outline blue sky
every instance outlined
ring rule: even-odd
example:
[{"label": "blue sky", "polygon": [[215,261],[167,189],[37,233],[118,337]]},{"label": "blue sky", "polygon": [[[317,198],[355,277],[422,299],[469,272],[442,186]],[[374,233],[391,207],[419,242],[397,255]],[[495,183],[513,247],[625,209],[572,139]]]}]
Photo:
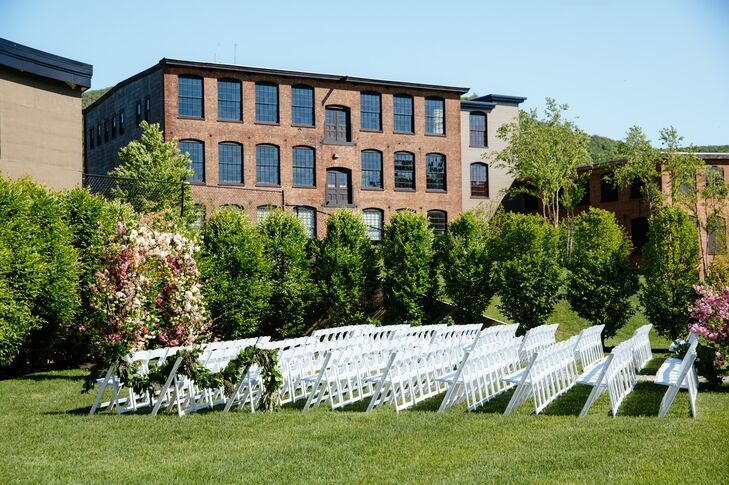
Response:
[{"label": "blue sky", "polygon": [[93,64],[92,88],[110,86],[166,57],[232,63],[236,52],[237,64],[470,87],[476,92],[528,96],[526,107],[542,107],[547,95],[571,106],[570,113],[585,132],[621,139],[629,126],[638,124],[655,140],[660,128],[673,124],[691,144],[729,144],[729,0],[651,0],[377,1],[199,1],[153,2],[135,1],[74,3],[58,1],[0,0],[0,36],[29,46]]}]

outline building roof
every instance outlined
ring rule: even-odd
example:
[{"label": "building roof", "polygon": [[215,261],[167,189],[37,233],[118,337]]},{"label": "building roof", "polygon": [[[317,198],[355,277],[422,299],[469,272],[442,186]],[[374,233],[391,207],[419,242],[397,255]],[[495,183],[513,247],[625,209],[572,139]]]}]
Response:
[{"label": "building roof", "polygon": [[28,73],[68,84],[73,88],[77,86],[84,90],[90,87],[90,83],[93,72],[93,66],[91,65],[28,47],[0,37],[0,65],[22,72]]},{"label": "building roof", "polygon": [[518,104],[523,102],[528,98],[524,97],[506,95],[492,94],[487,95],[476,98],[471,101],[483,102],[487,102],[491,103],[496,102]]},{"label": "building roof", "polygon": [[461,109],[465,109],[472,110],[470,109],[479,110],[483,110],[488,111],[496,107],[496,105],[492,103],[488,103],[480,101],[468,100],[461,100]]}]

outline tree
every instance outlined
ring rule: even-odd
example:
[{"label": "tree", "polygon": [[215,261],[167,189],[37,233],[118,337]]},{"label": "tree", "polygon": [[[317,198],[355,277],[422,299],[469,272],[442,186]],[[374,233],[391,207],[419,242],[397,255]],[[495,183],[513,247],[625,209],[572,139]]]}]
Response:
[{"label": "tree", "polygon": [[378,265],[376,253],[368,236],[367,229],[361,217],[348,209],[339,209],[329,216],[327,223],[327,235],[316,248],[315,273],[322,300],[329,309],[331,326],[338,326],[362,323],[366,320],[366,310],[371,303],[377,288]]},{"label": "tree", "polygon": [[[191,222],[195,218],[191,191],[186,183],[193,172],[188,154],[181,154],[178,148],[176,138],[166,142],[158,124],[150,124],[143,120],[140,124],[143,132],[139,140],[134,140],[120,150],[119,157],[123,163],[110,171],[109,175],[122,178],[118,183],[118,187],[115,191],[115,196],[121,200],[130,203],[136,211],[145,213],[168,211],[173,214],[180,214],[180,203],[184,209],[183,217]],[[140,179],[158,182],[143,182],[122,179]]]},{"label": "tree", "polygon": [[637,292],[639,284],[638,276],[629,259],[631,245],[623,230],[617,222],[613,213],[600,209],[592,208],[574,219],[573,253],[567,261],[567,267],[570,271],[566,285],[566,298],[573,310],[581,317],[586,319],[595,325],[605,325],[601,338],[612,337],[628,320],[635,310],[630,302],[630,297]]},{"label": "tree", "polygon": [[424,216],[411,211],[401,211],[391,216],[389,224],[385,227],[381,250],[383,261],[383,286],[385,306],[395,321],[419,324],[425,317],[425,303],[433,285],[432,275],[430,271],[433,257],[433,235]]},{"label": "tree", "polygon": [[686,214],[677,207],[664,207],[654,214],[649,221],[648,241],[643,248],[645,279],[640,295],[646,317],[659,333],[674,340],[685,335],[690,321],[688,309],[695,299],[693,287],[699,280],[699,249],[695,226],[690,222]]},{"label": "tree", "polygon": [[557,228],[559,222],[561,199],[567,196],[578,188],[578,167],[591,165],[588,136],[571,121],[564,119],[564,112],[568,109],[567,105],[558,105],[552,98],[548,98],[542,119],[536,110],[520,111],[518,122],[509,123],[500,127],[496,135],[507,143],[507,147],[495,155],[496,161],[518,179],[524,180],[528,183],[520,190],[541,199],[543,215]]},{"label": "tree", "polygon": [[489,250],[489,228],[486,219],[477,217],[473,212],[465,212],[449,224],[448,230],[438,241],[438,256],[442,276],[445,283],[445,292],[457,309],[456,321],[467,323],[468,319],[481,316],[488,306],[497,288],[491,276],[491,256]]}]

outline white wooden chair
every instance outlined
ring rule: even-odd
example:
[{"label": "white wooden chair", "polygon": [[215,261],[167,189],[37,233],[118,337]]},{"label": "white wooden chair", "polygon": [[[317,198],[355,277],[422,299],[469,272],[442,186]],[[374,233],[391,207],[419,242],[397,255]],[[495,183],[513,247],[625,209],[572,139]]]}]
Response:
[{"label": "white wooden chair", "polygon": [[522,342],[522,347],[520,350],[520,355],[523,362],[528,362],[532,356],[542,350],[555,344],[555,334],[559,324],[548,324],[529,329],[526,333]]},{"label": "white wooden chair", "polygon": [[602,343],[601,335],[605,325],[596,325],[584,329],[579,333],[577,342],[575,346],[576,360],[581,366],[583,370],[595,363],[601,361],[605,358]]},{"label": "white wooden chair", "polygon": [[689,348],[683,359],[673,358],[666,359],[657,372],[654,382],[656,384],[667,386],[668,388],[662,400],[658,416],[663,417],[666,415],[669,409],[680,389],[686,389],[689,394],[691,414],[693,418],[697,418],[696,407],[696,401],[698,390],[698,377],[694,365],[697,354],[698,337],[692,333],[688,337]]},{"label": "white wooden chair", "polygon": [[577,383],[592,386],[593,388],[579,416],[585,416],[594,402],[606,389],[609,396],[612,414],[615,417],[619,407],[623,400],[633,389],[637,381],[633,354],[634,350],[634,343],[632,338],[617,345],[605,360],[599,361],[588,367],[577,379]]},{"label": "white wooden chair", "polygon": [[652,353],[649,335],[652,326],[651,324],[647,324],[636,329],[632,337],[634,340],[634,354],[635,366],[638,371],[642,370],[645,366],[652,358]]}]

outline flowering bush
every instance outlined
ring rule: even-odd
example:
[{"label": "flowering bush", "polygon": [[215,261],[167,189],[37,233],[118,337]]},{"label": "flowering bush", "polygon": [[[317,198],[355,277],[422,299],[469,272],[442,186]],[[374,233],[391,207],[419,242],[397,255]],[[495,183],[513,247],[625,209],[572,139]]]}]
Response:
[{"label": "flowering bush", "polygon": [[[701,343],[698,355],[699,367],[706,367],[708,363],[713,367],[715,375],[713,380],[716,381],[718,375],[725,374],[727,370],[727,360],[729,360],[729,287],[724,287],[718,291],[707,286],[694,285],[694,289],[699,296],[690,312],[690,316],[695,321],[689,325],[689,331],[701,337]],[[699,373],[712,380],[708,374],[699,369]],[[702,357],[701,347],[705,347],[709,352],[705,350]]]}]

